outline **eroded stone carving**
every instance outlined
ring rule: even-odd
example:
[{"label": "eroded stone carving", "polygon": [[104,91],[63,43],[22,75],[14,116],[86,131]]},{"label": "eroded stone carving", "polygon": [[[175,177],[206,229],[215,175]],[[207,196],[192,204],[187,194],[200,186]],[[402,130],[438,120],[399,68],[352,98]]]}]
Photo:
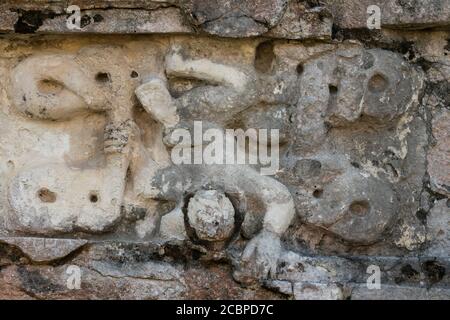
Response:
[{"label": "eroded stone carving", "polygon": [[[286,160],[290,169],[288,178],[294,183],[298,213],[308,222],[332,232],[349,241],[368,243],[378,240],[386,229],[391,226],[401,206],[395,185],[409,174],[402,167],[408,152],[408,143],[406,139],[408,118],[418,102],[418,95],[421,85],[418,74],[396,54],[381,50],[365,50],[358,46],[339,47],[332,53],[325,53],[313,60],[302,62],[302,75],[298,102],[296,139],[290,158]],[[395,127],[397,134],[390,134]]]},{"label": "eroded stone carving", "polygon": [[11,95],[14,105],[21,113],[34,119],[53,120],[66,120],[84,111],[105,112],[108,123],[105,128],[104,139],[105,165],[99,169],[80,168],[75,170],[62,163],[50,163],[37,166],[33,165],[16,176],[10,184],[9,195],[9,202],[14,212],[11,217],[12,223],[16,225],[18,230],[40,234],[71,231],[78,228],[90,232],[101,232],[113,226],[119,220],[125,185],[125,178],[130,159],[130,146],[135,126],[131,119],[133,91],[129,84],[126,63],[120,51],[110,47],[86,48],[75,55],[47,55],[28,58],[22,62],[12,71],[11,88]]},{"label": "eroded stone carving", "polygon": [[229,238],[234,228],[234,208],[229,199],[225,195],[214,190],[210,191],[204,191],[202,190],[194,195],[190,200],[188,206],[188,218],[190,226],[194,228],[196,235],[199,239],[210,241],[220,241]]},{"label": "eroded stone carving", "polygon": [[[218,49],[224,43],[208,38],[197,39],[193,45],[183,35],[140,42],[122,38],[117,44],[71,44],[61,50],[45,50],[0,64],[7,74],[1,97],[4,123],[10,118],[22,140],[9,148],[7,169],[2,168],[4,201],[0,223],[0,240],[19,248],[33,261],[46,262],[62,258],[89,243],[102,253],[92,253],[85,273],[94,271],[123,283],[135,277],[155,282],[171,281],[155,289],[154,298],[167,290],[167,297],[176,297],[186,290],[181,264],[195,255],[199,261],[226,262],[235,281],[241,285],[257,284],[296,298],[323,297],[342,299],[350,296],[345,285],[362,267],[345,259],[330,263],[327,257],[334,254],[365,255],[370,263],[378,262],[377,255],[411,252],[425,243],[425,227],[417,213],[425,206],[423,181],[426,169],[426,121],[417,115],[423,89],[424,74],[397,53],[380,49],[369,49],[356,42],[307,44],[256,39],[226,43],[223,54]],[[175,164],[169,155],[180,142],[174,134],[179,128],[194,133],[194,121],[202,121],[204,129],[266,128],[280,130],[280,168],[273,176],[260,175],[261,165]],[[67,142],[47,148],[32,161],[24,161],[33,154],[33,143],[40,135],[44,141],[55,141],[54,135]],[[140,248],[127,249],[95,246],[109,239],[121,239]],[[126,255],[133,250],[143,250],[150,261],[135,261]],[[58,238],[62,250],[54,250],[45,245],[44,237]],[[121,258],[133,260],[140,269],[133,273],[129,265],[119,266]],[[95,255],[106,254],[111,261],[97,261]],[[30,241],[38,241],[37,251],[28,249]],[[162,270],[169,266],[170,274],[166,277]],[[433,187],[442,188],[443,183],[433,182]],[[442,200],[438,206],[442,212],[446,208]],[[444,149],[442,140],[434,149]],[[335,274],[326,268],[341,270]],[[138,247],[143,243],[152,248]],[[380,259],[389,267],[391,262]],[[46,130],[51,138],[43,137]]]}]

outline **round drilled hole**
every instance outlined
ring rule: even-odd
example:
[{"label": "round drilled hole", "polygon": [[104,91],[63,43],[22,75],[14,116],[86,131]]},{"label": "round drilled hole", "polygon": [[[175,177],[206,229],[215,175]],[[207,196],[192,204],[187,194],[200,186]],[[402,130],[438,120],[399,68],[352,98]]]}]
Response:
[{"label": "round drilled hole", "polygon": [[136,78],[140,75],[135,71],[133,70],[130,75],[131,78]]},{"label": "round drilled hole", "polygon": [[89,201],[92,203],[97,203],[99,201],[99,197],[97,193],[93,192],[89,194]]},{"label": "round drilled hole", "polygon": [[369,90],[376,93],[384,91],[388,86],[388,81],[383,75],[379,74],[374,74],[370,79],[368,83]]},{"label": "round drilled hole", "polygon": [[56,201],[56,193],[53,192],[46,188],[42,188],[38,190],[37,195],[39,199],[43,202],[48,203],[52,203]]},{"label": "round drilled hole", "polygon": [[107,83],[111,81],[110,76],[108,73],[102,72],[100,72],[96,74],[95,79],[97,82],[102,83]]},{"label": "round drilled hole", "polygon": [[315,189],[313,192],[313,197],[318,198],[320,198],[323,194],[323,190],[321,189]]},{"label": "round drilled hole", "polygon": [[351,213],[359,216],[363,216],[367,214],[369,212],[370,208],[369,203],[366,201],[355,201],[351,203],[350,208],[349,208]]},{"label": "round drilled hole", "polygon": [[301,63],[297,65],[296,70],[299,75],[301,75],[303,73],[304,69],[303,65]]},{"label": "round drilled hole", "polygon": [[333,85],[330,84],[329,87],[329,91],[330,95],[336,95],[338,91],[338,90],[337,86]]}]

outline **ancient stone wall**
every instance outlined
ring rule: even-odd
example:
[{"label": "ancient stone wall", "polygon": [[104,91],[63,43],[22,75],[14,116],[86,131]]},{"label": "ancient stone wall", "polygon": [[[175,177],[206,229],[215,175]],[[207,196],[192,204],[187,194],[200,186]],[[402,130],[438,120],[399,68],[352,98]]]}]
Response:
[{"label": "ancient stone wall", "polygon": [[450,3],[445,0],[319,0],[225,0],[3,1],[0,6],[0,299],[449,299],[450,293]]}]

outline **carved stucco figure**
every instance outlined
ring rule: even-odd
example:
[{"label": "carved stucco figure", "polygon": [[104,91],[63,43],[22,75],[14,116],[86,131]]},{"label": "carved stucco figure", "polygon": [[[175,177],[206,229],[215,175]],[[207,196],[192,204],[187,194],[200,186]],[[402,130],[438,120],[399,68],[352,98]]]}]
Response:
[{"label": "carved stucco figure", "polygon": [[[276,277],[279,259],[283,254],[282,238],[297,214],[301,222],[321,229],[351,243],[367,245],[381,240],[397,223],[406,200],[402,194],[402,184],[415,187],[408,179],[412,166],[420,162],[408,145],[408,130],[421,87],[420,75],[397,54],[381,50],[367,50],[356,44],[309,46],[262,42],[253,48],[255,56],[253,64],[243,63],[225,64],[189,51],[181,44],[171,45],[161,52],[161,65],[147,69],[136,79],[130,79],[132,60],[119,46],[88,46],[75,53],[44,53],[25,58],[12,69],[9,96],[15,110],[32,121],[54,122],[69,121],[83,114],[101,114],[105,119],[99,164],[73,167],[62,158],[52,158],[45,162],[24,166],[11,180],[8,187],[9,215],[8,230],[29,235],[68,235],[82,232],[84,236],[122,232],[124,223],[138,224],[155,214],[154,226],[143,232],[145,239],[158,238],[188,240],[206,250],[221,252],[233,262],[235,280],[247,283]],[[177,165],[161,160],[159,153],[169,153],[176,142],[171,134],[178,128],[191,130],[195,120],[203,121],[204,128],[275,128],[280,130],[281,167],[275,176],[260,175],[258,166],[240,165]],[[145,146],[145,125],[154,128],[154,151]],[[230,250],[234,243],[243,240],[246,244],[236,260]],[[147,205],[152,202],[173,203],[173,208],[153,210]],[[144,108],[145,116],[136,113],[136,106]]]},{"label": "carved stucco figure", "polygon": [[[294,215],[294,204],[288,189],[273,178],[264,176],[248,166],[238,165],[175,165],[155,170],[155,177],[142,177],[144,181],[138,184],[145,185],[150,183],[150,187],[142,188],[149,191],[148,196],[182,203],[177,206],[183,206],[187,194],[193,194],[203,189],[220,190],[230,197],[243,218],[242,233],[250,237],[258,235],[251,240],[242,256],[242,261],[245,266],[241,269],[254,271],[256,278],[265,278],[270,272],[274,273],[278,257],[281,253],[280,238],[288,227]],[[265,89],[258,84],[266,79],[259,79],[255,69],[241,70],[204,59],[183,58],[178,48],[167,55],[166,62],[166,74],[170,77],[187,78],[205,82],[205,85],[194,88],[176,98],[172,97],[167,86],[167,80],[151,77],[136,89],[136,94],[145,109],[163,124],[165,135],[163,139],[168,147],[173,146],[178,141],[172,141],[172,132],[179,127],[192,131],[194,120],[203,121],[205,127],[223,129],[239,117],[239,113],[262,102],[260,90]],[[253,231],[255,222],[252,218],[252,211],[262,216],[262,230]],[[274,93],[269,99],[276,101],[280,93]],[[250,202],[257,202],[256,208]]]},{"label": "carved stucco figure", "polygon": [[301,61],[302,72],[296,118],[295,142],[286,161],[288,181],[294,185],[293,191],[298,213],[306,222],[321,227],[351,242],[368,244],[381,239],[384,233],[393,223],[398,215],[401,205],[401,193],[396,185],[407,179],[411,169],[404,169],[408,150],[407,135],[409,131],[407,125],[416,109],[421,88],[420,74],[397,54],[379,49],[368,50],[356,45],[346,45],[330,53],[325,51],[312,60]]},{"label": "carved stucco figure", "polygon": [[[107,118],[104,143],[105,163],[101,168],[75,170],[62,163],[50,163],[21,171],[9,184],[9,202],[11,206],[11,225],[14,230],[34,234],[62,234],[78,230],[92,233],[108,231],[120,221],[126,181],[132,150],[130,146],[137,131],[132,118],[133,98],[131,85],[123,83],[128,75],[127,63],[120,51],[113,48],[89,48],[80,51],[77,55],[45,55],[31,57],[22,62],[13,70],[11,94],[15,106],[23,114],[37,120],[67,120],[82,112],[103,112]],[[287,228],[294,214],[294,206],[288,190],[274,179],[260,175],[252,169],[245,166],[234,166],[230,169],[223,166],[200,166],[184,171],[175,166],[164,172],[159,172],[156,162],[147,161],[153,166],[143,172],[155,171],[155,177],[138,174],[134,182],[140,197],[179,201],[183,201],[182,195],[189,190],[197,191],[206,185],[224,190],[229,194],[235,193],[240,198],[259,198],[265,210],[263,232],[251,242],[243,256],[244,262],[255,252],[259,258],[258,264],[266,264],[260,276],[264,278],[271,269],[276,268],[276,263],[281,247],[270,254],[259,248],[267,242],[278,241],[282,234]],[[214,117],[213,108],[217,108],[218,97],[228,101],[228,96],[234,96],[237,112],[251,104],[251,100],[241,101],[248,93],[242,94],[248,82],[241,72],[228,66],[213,63],[207,60],[189,61],[180,60],[180,56],[173,54],[167,60],[167,73],[197,78],[225,85],[199,88],[198,92],[192,90],[189,94],[191,101],[186,95],[178,100],[187,110],[198,107],[199,95],[206,95],[201,107],[208,106],[210,110],[204,111]],[[173,113],[172,98],[160,79],[151,78],[137,89],[137,96],[146,110],[167,127],[177,124],[178,115]],[[164,186],[164,181],[170,173],[178,175],[169,181],[170,187]],[[95,61],[84,61],[83,56],[86,52],[90,53],[89,57]],[[101,51],[106,49],[101,56],[93,54],[92,50]],[[140,185],[152,193],[139,192]],[[106,62],[115,62],[113,68],[107,68]],[[244,222],[244,228],[252,228],[249,221]],[[28,81],[19,81],[28,76]],[[222,79],[225,70],[227,75]],[[217,101],[209,101],[208,97]]]},{"label": "carved stucco figure", "polygon": [[126,61],[118,48],[110,47],[82,49],[77,55],[59,54],[50,54],[30,57],[14,68],[11,77],[11,97],[14,104],[21,113],[34,119],[51,120],[66,120],[82,112],[105,112],[108,121],[104,133],[104,142],[105,164],[99,169],[74,169],[61,162],[50,163],[37,166],[32,165],[18,174],[11,183],[9,189],[9,202],[13,210],[11,220],[18,230],[36,234],[66,233],[78,229],[90,232],[102,232],[113,226],[119,220],[126,180],[126,174],[130,160],[131,145],[135,128],[132,118],[132,106],[133,90],[128,80]]}]

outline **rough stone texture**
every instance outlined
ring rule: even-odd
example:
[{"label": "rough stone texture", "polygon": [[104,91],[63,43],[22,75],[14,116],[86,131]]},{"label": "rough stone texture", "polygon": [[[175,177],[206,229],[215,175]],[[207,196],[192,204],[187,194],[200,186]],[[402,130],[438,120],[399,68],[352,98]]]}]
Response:
[{"label": "rough stone texture", "polygon": [[344,297],[341,289],[337,285],[331,284],[323,284],[301,283],[296,283],[294,287],[294,295],[295,299],[300,300],[342,300]]},{"label": "rough stone texture", "polygon": [[[450,115],[449,1],[407,1],[180,0],[154,1],[120,0],[77,1],[81,9],[81,30],[71,30],[66,27],[68,1],[4,1],[0,5],[0,299],[450,299]],[[278,157],[254,163],[225,164],[195,161],[199,147],[214,159],[221,156],[225,145],[236,142],[248,159],[261,156],[262,148],[251,143],[265,142]],[[367,5],[380,5],[382,30],[367,30]],[[379,269],[380,289],[367,287],[375,271]],[[278,130],[278,135],[252,135],[252,129]],[[242,129],[241,133],[219,139],[225,129]],[[199,130],[210,135],[199,141],[194,136]]]},{"label": "rough stone texture", "polygon": [[28,237],[27,238],[21,237],[12,237],[8,238],[0,238],[0,241],[13,246],[17,247],[34,262],[48,262],[62,258],[63,258],[80,248],[87,243],[87,240],[69,239],[38,238]]},{"label": "rough stone texture", "polygon": [[444,199],[436,202],[434,207],[430,211],[429,216],[427,220],[428,233],[427,234],[429,245],[426,251],[428,255],[433,256],[443,256],[448,255],[448,248],[450,241],[450,235],[448,226],[450,225],[450,216],[449,211],[450,205],[450,201]]},{"label": "rough stone texture", "polygon": [[381,10],[381,24],[383,27],[397,29],[423,29],[432,27],[443,28],[448,28],[450,25],[450,4],[448,1],[434,0],[402,0],[396,1],[374,0],[325,0],[324,3],[329,7],[335,18],[336,25],[343,29],[351,29],[366,28],[367,16],[367,8],[372,5],[377,5]]},{"label": "rough stone texture", "polygon": [[2,10],[0,14],[0,32],[13,32],[14,30],[13,25],[14,27],[14,25],[18,19],[18,15],[16,12],[12,12],[7,10]]},{"label": "rough stone texture", "polygon": [[79,1],[75,4],[81,9],[81,30],[72,30],[67,28],[66,23],[68,15],[65,10],[71,3],[61,0],[51,2],[35,0],[33,1],[5,1],[0,6],[0,10],[5,13],[5,18],[0,26],[2,32],[35,33],[181,33],[193,34],[200,33],[236,38],[266,35],[277,38],[299,39],[318,38],[329,38],[331,33],[332,20],[327,9],[323,7],[311,7],[308,3],[284,0],[259,0],[255,1],[221,0],[208,1],[201,0],[133,1],[124,0],[112,1]]},{"label": "rough stone texture", "polygon": [[450,196],[450,143],[449,145],[450,137],[450,110],[444,110],[433,117],[432,130],[433,136],[436,141],[429,152],[428,159],[429,165],[428,165],[432,189],[440,193]]},{"label": "rough stone texture", "polygon": [[368,291],[365,286],[360,286],[362,287],[357,287],[353,290],[352,295],[352,300],[366,300],[370,299],[377,300],[446,300],[450,299],[450,293],[447,289],[433,288],[430,289],[413,287],[401,286],[387,286],[381,290],[374,290]]},{"label": "rough stone texture", "polygon": [[202,190],[194,195],[189,201],[188,206],[188,220],[190,225],[195,231],[196,236],[200,239],[210,241],[220,241],[229,238],[233,231],[235,223],[234,218],[235,212],[230,200],[222,193],[220,193],[215,190]]}]

